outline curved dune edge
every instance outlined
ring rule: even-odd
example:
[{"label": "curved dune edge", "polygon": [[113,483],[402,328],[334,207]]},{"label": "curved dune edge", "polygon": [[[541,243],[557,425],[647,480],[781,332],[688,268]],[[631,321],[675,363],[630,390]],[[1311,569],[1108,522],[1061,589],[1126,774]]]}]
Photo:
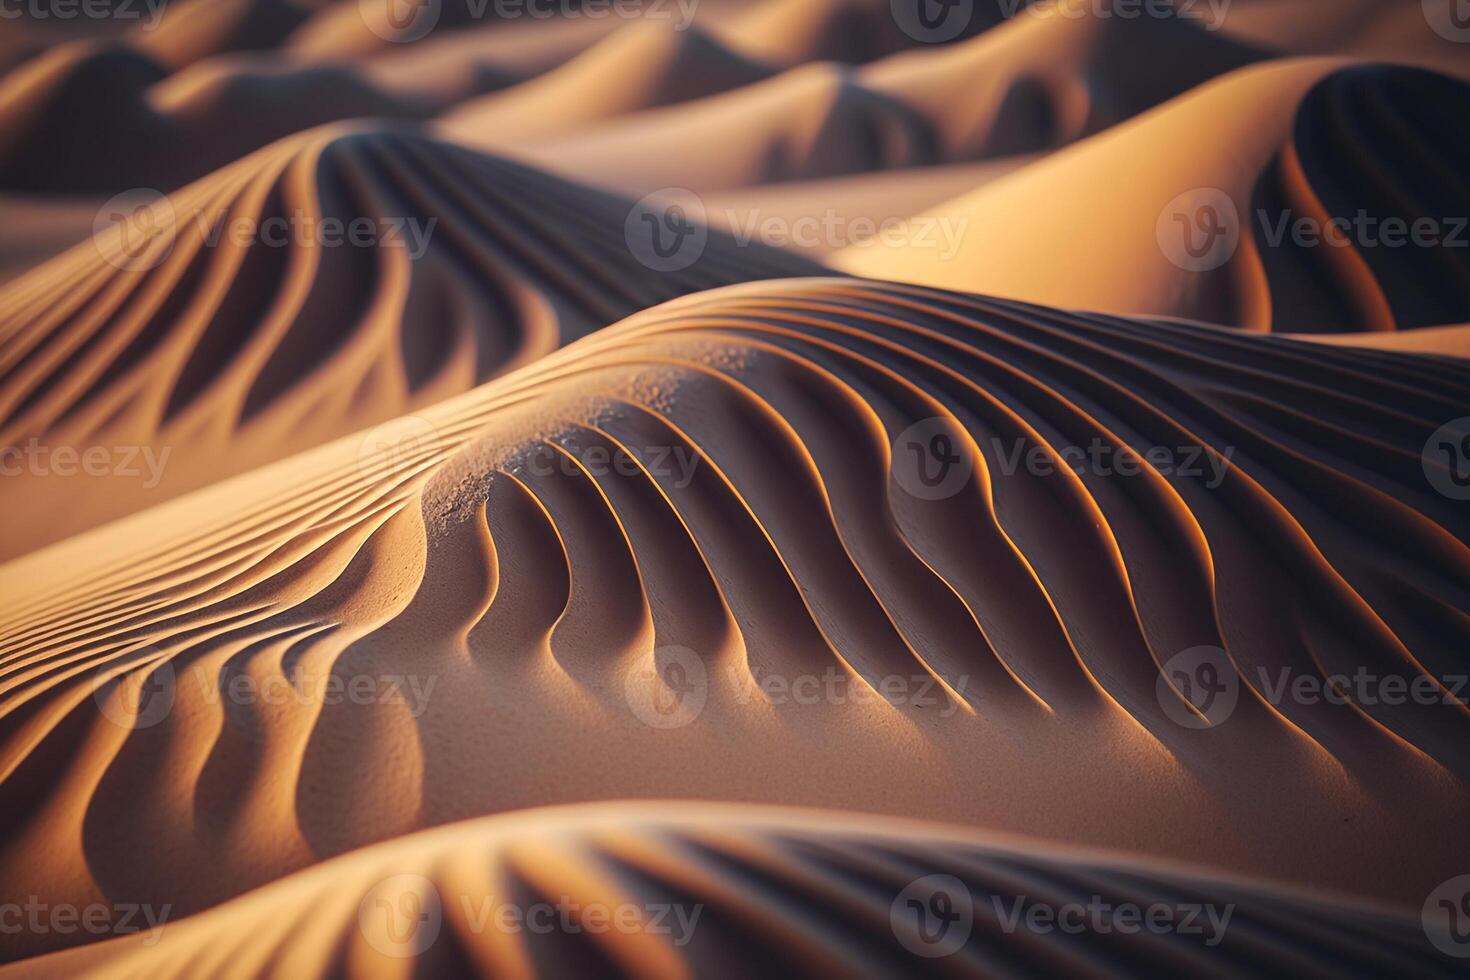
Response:
[{"label": "curved dune edge", "polygon": [[[551,114],[541,108],[550,92],[587,88],[588,65],[575,64],[442,117],[436,124],[444,137],[504,154],[573,178],[639,196],[668,185],[713,192],[751,185],[980,160],[1052,150],[1124,120],[1209,79],[1259,59],[1257,50],[1215,36],[1186,20],[1114,20],[1054,14],[1026,14],[957,44],[919,47],[859,67],[811,62],[732,90],[575,126],[566,112]],[[627,43],[605,53],[639,66]],[[616,100],[600,94],[588,99],[594,106]],[[629,69],[636,80],[647,69]]]},{"label": "curved dune edge", "polygon": [[[1274,61],[1224,75],[1150,112],[911,219],[917,224],[942,220],[967,228],[960,248],[950,253],[902,246],[847,248],[830,256],[830,265],[847,272],[1119,314],[1180,317],[1264,331],[1313,332],[1381,331],[1461,322],[1470,317],[1470,274],[1463,245],[1470,233],[1455,217],[1470,210],[1462,181],[1452,175],[1468,144],[1448,116],[1470,112],[1470,85],[1416,68],[1352,64],[1336,59]],[[1379,242],[1386,218],[1433,221],[1440,245],[1386,246]],[[1373,222],[1365,232],[1350,231],[1348,246],[1317,244],[1297,231],[1304,220],[1331,237],[1331,221],[1357,222],[1360,213]]]},{"label": "curved dune edge", "polygon": [[129,452],[136,478],[54,474],[48,466],[5,477],[0,506],[23,508],[32,520],[6,533],[0,558],[7,558],[186,491],[456,394],[648,305],[687,292],[761,276],[809,274],[820,267],[783,253],[712,232],[689,262],[666,272],[645,263],[628,238],[633,204],[507,162],[427,139],[412,129],[367,125],[335,125],[288,138],[161,200],[156,194],[116,203],[118,223],[9,284],[0,300],[0,446]]},{"label": "curved dune edge", "polygon": [[[645,312],[473,392],[3,566],[0,674],[0,886],[69,901],[142,894],[192,912],[335,853],[437,823],[532,805],[628,797],[727,798],[918,815],[1178,858],[1411,905],[1470,855],[1459,828],[1470,815],[1465,707],[1445,695],[1470,635],[1466,514],[1429,487],[1421,447],[1468,402],[1464,363],[1056,311],[905,286],[845,280],[794,280],[704,292]],[[1362,672],[1428,686],[1433,704],[1283,699],[1279,685]],[[915,494],[921,458],[902,433],[937,418],[966,481],[938,500]],[[1180,654],[1205,646],[1239,695],[1223,717],[1177,686]],[[1006,466],[1017,451],[1053,461],[1091,444],[1139,471]],[[343,698],[352,679],[366,679],[368,697]],[[678,707],[701,675],[704,697]]]},{"label": "curved dune edge", "polygon": [[163,920],[157,930],[0,969],[0,978],[53,975],[184,977],[380,975],[511,976],[621,975],[630,977],[896,975],[927,969],[957,976],[1038,976],[1069,972],[1337,975],[1454,976],[1454,961],[1435,952],[1416,917],[1177,867],[917,822],[778,808],[662,802],[592,805],[532,811],[456,824],[354,852],[183,921]]}]

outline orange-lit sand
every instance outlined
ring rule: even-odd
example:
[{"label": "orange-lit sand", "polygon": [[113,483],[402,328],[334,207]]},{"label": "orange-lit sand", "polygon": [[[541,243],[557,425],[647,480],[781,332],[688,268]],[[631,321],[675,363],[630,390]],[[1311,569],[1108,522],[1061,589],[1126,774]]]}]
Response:
[{"label": "orange-lit sand", "polygon": [[[1437,0],[1197,0],[1167,16],[1119,16],[1107,0],[898,4],[885,0],[661,0],[604,12],[540,0],[173,0],[158,20],[51,17],[36,3],[0,22],[0,900],[0,978],[64,976],[1456,976],[1456,877],[1470,872],[1470,689],[1462,683],[1470,634],[1470,424],[1470,247],[1270,241],[1271,221],[1398,217],[1450,236],[1470,208],[1470,48]],[[1001,899],[1052,909],[1098,902],[1229,906],[1220,936],[1008,925]],[[162,911],[159,932],[10,925],[34,908]],[[590,908],[658,905],[698,915],[683,931],[585,929]],[[531,932],[485,924],[494,906],[577,905],[578,924]]]}]

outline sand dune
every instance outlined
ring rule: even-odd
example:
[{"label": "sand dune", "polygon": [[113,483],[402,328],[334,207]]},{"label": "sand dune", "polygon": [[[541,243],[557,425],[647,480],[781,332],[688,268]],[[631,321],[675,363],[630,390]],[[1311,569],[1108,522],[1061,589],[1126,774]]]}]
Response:
[{"label": "sand dune", "polygon": [[[1470,35],[1466,0],[0,0],[0,796],[0,979],[63,976],[1457,976],[1470,949],[1470,510]],[[1130,933],[1113,914],[1067,929],[1065,915],[1118,904],[1207,914]],[[500,927],[498,911],[581,909],[551,932]],[[635,929],[588,928],[607,904],[634,913]],[[637,928],[656,905],[679,931]]]},{"label": "sand dune", "polygon": [[[24,887],[55,902],[126,896],[195,911],[333,854],[437,823],[533,805],[633,797],[752,800],[919,816],[1147,853],[1370,897],[1410,909],[1470,855],[1467,714],[1462,704],[1298,698],[1281,687],[1367,672],[1438,690],[1451,684],[1469,633],[1467,515],[1425,482],[1424,440],[1467,403],[1464,363],[1172,324],[1143,324],[882,284],[817,280],[732,287],[663,305],[408,419],[265,468],[0,567],[6,595],[0,681],[1,889]],[[373,696],[343,700],[355,677]]]},{"label": "sand dune", "polygon": [[717,233],[687,267],[665,273],[642,264],[624,236],[631,204],[511,164],[427,140],[409,130],[333,127],[284,140],[178,193],[134,217],[130,203],[117,203],[125,220],[10,285],[0,303],[1,445],[147,447],[158,468],[132,481],[35,471],[5,478],[0,495],[6,506],[26,506],[37,519],[5,536],[5,557],[456,393],[645,306],[685,292],[754,276],[803,273],[816,267],[757,245],[741,248]]},{"label": "sand dune", "polygon": [[1446,24],[1453,0],[1424,0],[1420,2],[1386,3],[1381,0],[1233,0],[1221,24],[1225,34],[1272,51],[1289,54],[1338,54],[1373,60],[1418,65],[1451,74],[1470,77],[1470,58],[1466,57],[1463,43],[1439,33],[1433,23]]},{"label": "sand dune", "polygon": [[232,52],[272,49],[285,41],[311,14],[312,0],[188,0],[166,5],[156,25],[140,26],[130,32],[129,41],[174,71],[211,56]]},{"label": "sand dune", "polygon": [[[0,970],[6,980],[87,969],[89,976],[258,976],[288,969],[296,977],[358,975],[742,977],[920,975],[942,963],[946,976],[1149,975],[1372,975],[1410,978],[1454,976],[1456,963],[1431,947],[1415,918],[1342,901],[1275,890],[1259,882],[1207,877],[1185,869],[915,822],[878,821],[846,814],[730,806],[625,804],[563,808],[458,824],[354,853],[159,931]],[[1190,924],[1168,938],[1139,929],[1077,935],[1016,924],[1015,911],[1056,910],[1070,921],[1138,907]],[[931,905],[946,917],[922,932],[917,914]]]},{"label": "sand dune", "polygon": [[[1466,150],[1463,131],[1453,120],[1470,110],[1470,89],[1456,80],[1414,69],[1307,60],[1243,69],[1035,165],[918,216],[963,221],[970,230],[957,254],[941,262],[932,251],[872,247],[832,257],[833,266],[855,273],[989,292],[1062,306],[1191,318],[1261,330],[1320,331],[1384,330],[1463,321],[1470,317],[1470,280],[1463,247],[1449,244],[1470,236],[1453,216],[1467,214],[1466,187],[1452,172]],[[1438,246],[1385,246],[1388,217],[1411,229],[1420,219],[1432,222]],[[1323,242],[1335,219],[1348,222],[1341,248]],[[1318,230],[1315,241],[1297,236],[1300,222]],[[1187,157],[1170,151],[1186,142],[1194,149]],[[1360,212],[1371,224],[1357,232]]]},{"label": "sand dune", "polygon": [[[1118,122],[1210,78],[1258,58],[1251,49],[1179,20],[1108,20],[1029,13],[969,41],[906,52],[861,68],[808,64],[742,89],[586,127],[567,136],[543,137],[550,127],[562,128],[559,117],[524,131],[514,124],[531,111],[487,117],[484,126],[469,111],[445,120],[445,134],[469,145],[500,150],[578,179],[641,195],[668,185],[704,192],[778,181],[808,180],[879,170],[976,160],[1052,149]],[[1116,57],[1124,49],[1148,53],[1130,61]],[[544,101],[525,99],[545,115]]]},{"label": "sand dune", "polygon": [[[486,133],[491,143],[517,139],[531,139],[572,131],[615,116],[733,89],[769,76],[775,70],[737,55],[697,28],[678,31],[662,23],[630,24],[563,67],[507,91],[462,104],[443,118],[443,130],[452,137]],[[619,84],[609,87],[607,78],[616,77]]]}]

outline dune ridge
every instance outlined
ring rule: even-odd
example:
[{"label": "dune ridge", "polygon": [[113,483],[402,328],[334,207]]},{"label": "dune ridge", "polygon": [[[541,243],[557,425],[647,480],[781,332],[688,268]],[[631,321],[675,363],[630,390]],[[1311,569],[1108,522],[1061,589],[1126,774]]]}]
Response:
[{"label": "dune ridge", "polygon": [[[195,911],[329,855],[437,823],[525,806],[626,797],[740,798],[941,818],[1220,866],[1409,906],[1470,857],[1454,830],[1470,813],[1465,704],[1283,698],[1281,679],[1390,676],[1448,693],[1468,630],[1466,516],[1425,482],[1421,446],[1466,400],[1463,362],[1080,314],[897,285],[813,279],[738,286],[672,301],[411,418],[258,471],[1,567],[0,584],[14,598],[0,630],[0,787],[13,802],[3,825],[0,884],[23,881],[56,901],[129,894]],[[673,665],[708,679],[702,712],[672,732],[646,722],[629,690]],[[926,497],[903,433],[935,417],[968,468],[950,496]],[[1232,711],[1214,718],[1178,682],[1179,656],[1204,647],[1233,685]],[[420,701],[328,703],[327,684],[388,675],[435,684]],[[829,678],[840,697],[772,702],[759,685],[769,676]],[[141,685],[166,675],[171,711],[143,727],[134,724]],[[221,696],[236,679],[305,691],[281,705]],[[1066,452],[1095,444],[1139,469],[1061,466]],[[896,678],[928,695],[927,706],[869,696]],[[1033,449],[1053,466],[1008,467],[1006,457]],[[750,766],[721,765],[735,743]],[[1149,462],[1151,450],[1171,447],[1175,463]]]},{"label": "dune ridge", "polygon": [[[1468,212],[1465,185],[1450,162],[1464,155],[1463,134],[1445,116],[1470,112],[1470,87],[1459,80],[1410,67],[1349,64],[1337,58],[1270,62],[1229,73],[1149,112],[965,195],[922,212],[915,220],[963,220],[970,230],[956,255],[941,261],[930,251],[890,246],[843,249],[828,260],[841,271],[1120,314],[1180,317],[1263,331],[1328,332],[1395,329],[1461,322],[1470,317],[1463,242],[1470,237],[1457,217]],[[1380,223],[1336,237],[1330,221],[1356,222],[1360,211],[1376,221],[1432,222],[1437,236],[1431,246],[1406,236],[1404,247],[1383,246]],[[1197,149],[1186,157],[1172,151],[1185,143]],[[1202,242],[1219,250],[1192,253]]]},{"label": "dune ridge", "polygon": [[[88,976],[258,976],[285,970],[302,977],[389,972],[492,976],[622,975],[660,977],[715,976],[902,976],[942,964],[948,977],[1188,972],[1215,975],[1284,971],[1313,976],[1368,974],[1410,978],[1453,977],[1455,964],[1428,945],[1416,919],[1375,908],[1167,866],[914,822],[877,821],[847,814],[718,805],[624,804],[552,809],[458,824],[363,850],[286,879],[188,921],[164,924],[148,947],[125,939],[0,970],[8,980],[47,970],[86,970]],[[1090,902],[1101,908],[1163,908],[1189,926],[1172,937],[1120,930],[1077,935],[1014,927],[1013,911],[1082,909]],[[950,923],[939,933],[924,933],[909,922],[909,898],[923,904],[938,895]],[[618,928],[594,915],[626,910]],[[504,907],[524,911],[525,920],[503,916]],[[419,914],[405,929],[403,913]]]},{"label": "dune ridge", "polygon": [[7,478],[0,495],[11,507],[24,502],[38,521],[7,536],[3,553],[11,554],[462,391],[625,315],[673,295],[756,276],[810,272],[815,266],[757,245],[743,248],[716,232],[688,268],[660,273],[640,263],[624,238],[631,204],[521,167],[427,139],[410,128],[341,125],[317,130],[278,143],[167,198],[139,198],[142,213],[121,202],[126,219],[10,284],[0,302],[0,445],[145,446],[170,457],[154,486],[133,480],[127,487],[36,473]]}]

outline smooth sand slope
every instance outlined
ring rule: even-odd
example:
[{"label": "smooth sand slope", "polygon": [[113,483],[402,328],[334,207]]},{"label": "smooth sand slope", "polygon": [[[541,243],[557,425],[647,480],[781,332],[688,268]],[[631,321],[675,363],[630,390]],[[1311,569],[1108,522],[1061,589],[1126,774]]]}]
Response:
[{"label": "smooth sand slope", "polygon": [[424,138],[410,129],[341,125],[290,137],[163,200],[122,201],[117,224],[7,286],[0,303],[0,446],[103,448],[118,466],[129,453],[134,479],[73,473],[39,461],[0,483],[0,506],[24,508],[31,519],[7,528],[0,557],[8,557],[180,493],[466,390],[638,309],[686,292],[754,277],[808,273],[817,268],[793,256],[712,234],[681,268],[661,271],[644,264],[626,236],[644,233],[631,215],[631,204],[509,163]]},{"label": "smooth sand slope", "polygon": [[[720,977],[899,976],[1014,977],[1130,975],[1369,975],[1420,978],[1454,976],[1456,964],[1430,946],[1416,917],[1157,864],[923,823],[770,808],[659,803],[565,807],[462,823],[370,848],[301,873],[183,923],[165,923],[157,933],[65,953],[0,971],[7,980],[64,973],[100,977],[319,977],[347,975]],[[1179,934],[1030,931],[1024,923],[1033,910],[1074,910],[1094,902],[1107,916],[1124,907],[1161,910],[1181,926]],[[916,913],[932,907],[947,917],[922,930]]]},{"label": "smooth sand slope", "polygon": [[[1470,231],[1459,217],[1470,213],[1470,190],[1458,170],[1470,147],[1458,120],[1470,112],[1470,86],[1420,69],[1308,60],[1266,64],[1227,75],[1138,118],[919,216],[966,222],[964,246],[946,261],[931,251],[900,247],[856,249],[833,256],[830,264],[853,273],[989,292],[1025,300],[1120,313],[1179,316],[1259,330],[1324,331],[1386,330],[1462,322],[1470,317]],[[1399,231],[1399,246],[1384,245],[1387,224],[1366,224],[1366,235],[1355,231],[1361,213],[1371,223],[1394,217],[1410,230],[1422,219],[1432,222],[1435,244],[1426,245]],[[1300,237],[1295,230],[1303,219],[1328,236],[1333,219],[1353,223],[1334,244]]]},{"label": "smooth sand slope", "polygon": [[[1470,398],[1465,363],[1186,326],[1083,316],[903,286],[812,280],[735,286],[662,305],[415,417],[271,466],[5,566],[0,699],[0,890],[83,904],[101,895],[195,911],[335,853],[442,822],[533,805],[631,797],[767,801],[926,817],[1154,854],[1417,907],[1448,871],[1470,864],[1467,710],[1447,694],[1470,634],[1466,513],[1427,482],[1422,447]],[[1295,686],[1363,672],[1421,690],[1412,704],[1366,694],[1302,699]],[[1099,462],[1056,469],[1081,450]]]}]

